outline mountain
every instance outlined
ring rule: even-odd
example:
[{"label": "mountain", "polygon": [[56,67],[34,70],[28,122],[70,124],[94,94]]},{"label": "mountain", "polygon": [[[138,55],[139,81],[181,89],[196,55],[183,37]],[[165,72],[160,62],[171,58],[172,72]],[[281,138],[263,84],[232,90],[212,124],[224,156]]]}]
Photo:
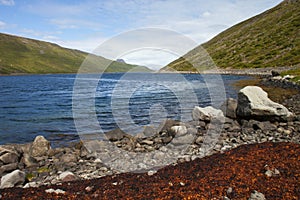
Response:
[{"label": "mountain", "polygon": [[115,61],[122,63],[126,63],[124,59],[118,59]]},{"label": "mountain", "polygon": [[0,33],[0,74],[25,73],[35,74],[54,73],[77,73],[77,71],[87,56],[92,64],[83,72],[97,72],[99,68],[104,69],[107,65],[112,64],[107,68],[106,72],[126,72],[134,69],[134,71],[150,71],[148,68],[114,61],[109,60],[103,57],[92,55],[82,51],[64,48],[56,44],[10,35]]},{"label": "mountain", "polygon": [[204,70],[209,68],[212,63],[208,58],[203,59],[203,48],[207,51],[216,65],[220,68],[233,69],[237,68],[241,69],[246,68],[258,68],[286,66],[293,66],[300,63],[300,0],[285,0],[275,7],[247,20],[240,23],[226,30],[207,42],[197,47],[178,59],[172,62],[161,70],[193,71],[197,70],[188,62],[191,62]]}]

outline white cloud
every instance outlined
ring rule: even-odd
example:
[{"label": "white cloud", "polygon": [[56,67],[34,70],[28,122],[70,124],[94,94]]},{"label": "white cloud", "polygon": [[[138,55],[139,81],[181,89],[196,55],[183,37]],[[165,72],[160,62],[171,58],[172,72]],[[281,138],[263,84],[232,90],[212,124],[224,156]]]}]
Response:
[{"label": "white cloud", "polygon": [[175,55],[162,49],[161,50],[157,49],[138,49],[140,50],[133,51],[120,57],[120,58],[124,59],[126,63],[142,65],[142,66],[146,66],[154,70],[158,70],[169,63],[170,62],[178,58],[179,55]]},{"label": "white cloud", "polygon": [[211,12],[207,11],[206,11],[201,15],[204,17],[209,17],[211,14]]},{"label": "white cloud", "polygon": [[11,6],[15,5],[15,4],[14,0],[0,0],[0,5]]},{"label": "white cloud", "polygon": [[[69,47],[91,52],[99,45],[114,34],[143,27],[155,27],[174,30],[185,35],[200,44],[207,41],[225,29],[235,24],[262,12],[267,9],[272,7],[281,2],[281,0],[242,0],[238,1],[234,0],[216,0],[212,1],[200,0],[156,0],[158,1],[146,0],[139,1],[131,0],[109,0],[97,1],[87,0],[83,2],[70,4],[45,1],[40,1],[36,4],[26,6],[28,12],[40,15],[42,18],[46,18],[49,23],[64,31],[70,29],[83,30],[82,35],[89,35],[88,31],[94,33],[96,30],[102,34],[77,39],[67,40],[58,39],[58,34],[47,33],[40,37],[46,38],[63,46]],[[130,62],[156,66],[160,63],[164,63],[169,62],[170,56],[163,54],[160,59],[155,52],[139,51],[123,57]],[[123,46],[134,46],[139,43],[142,37],[134,37],[126,39],[127,43],[114,44],[113,49],[108,49],[100,55],[110,58],[114,58],[112,52],[121,50]],[[143,39],[151,41],[151,36],[145,34]],[[152,37],[160,37],[158,34]],[[174,45],[178,45],[174,40]]]},{"label": "white cloud", "polygon": [[6,25],[6,23],[2,21],[0,21],[0,28],[4,28]]},{"label": "white cloud", "polygon": [[61,46],[73,49],[78,49],[87,52],[91,53],[101,44],[107,39],[101,36],[93,36],[91,37],[87,37],[80,40],[62,40],[58,39],[52,41],[61,45]]},{"label": "white cloud", "polygon": [[55,43],[59,40],[59,37],[57,35],[61,34],[61,32],[48,32],[38,31],[30,29],[22,29],[19,35],[30,38],[40,40],[47,41]]},{"label": "white cloud", "polygon": [[62,29],[73,29],[88,28],[96,30],[100,30],[98,29],[102,26],[98,23],[87,20],[83,20],[71,19],[64,18],[66,19],[52,19],[51,18],[50,23],[55,25]]}]

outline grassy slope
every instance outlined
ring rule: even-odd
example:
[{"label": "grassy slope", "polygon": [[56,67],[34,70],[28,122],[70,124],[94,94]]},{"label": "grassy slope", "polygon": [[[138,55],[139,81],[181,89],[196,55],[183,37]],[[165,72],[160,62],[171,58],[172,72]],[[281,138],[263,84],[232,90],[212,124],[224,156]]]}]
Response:
[{"label": "grassy slope", "polygon": [[[77,71],[88,54],[81,51],[64,48],[52,43],[45,42],[36,40],[4,34],[0,34],[0,74],[23,73],[76,73]],[[125,72],[136,67],[140,69],[137,71],[147,71],[147,69],[143,67],[138,67],[134,65],[124,64],[126,63],[113,62],[107,70],[107,72]],[[94,66],[102,68],[106,66],[105,64],[110,63],[111,61],[102,57],[98,56],[94,56],[94,60],[97,64]],[[95,67],[89,71],[90,72],[96,71]]]},{"label": "grassy slope", "polygon": [[[300,64],[300,0],[287,1],[287,0],[277,6],[263,13],[234,26],[221,33],[206,43],[194,49],[182,57],[189,59],[195,60],[196,57],[201,57],[201,47],[205,48],[219,68],[258,68],[265,67],[288,66]],[[179,58],[166,66],[181,71],[193,71],[192,67],[182,58]],[[210,66],[202,66],[204,69]],[[192,63],[200,63],[199,61]]]}]

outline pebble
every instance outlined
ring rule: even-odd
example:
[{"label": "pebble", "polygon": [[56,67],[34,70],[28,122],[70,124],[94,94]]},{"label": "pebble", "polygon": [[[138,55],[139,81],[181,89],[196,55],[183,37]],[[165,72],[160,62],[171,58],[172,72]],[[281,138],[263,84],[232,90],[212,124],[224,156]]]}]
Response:
[{"label": "pebble", "polygon": [[51,193],[60,194],[65,194],[65,191],[64,191],[60,189],[55,189],[57,190],[52,189],[48,189],[44,191],[47,193]]},{"label": "pebble", "polygon": [[151,170],[147,172],[148,176],[151,176],[157,173],[157,171]]},{"label": "pebble", "polygon": [[98,158],[93,162],[96,163],[102,163],[101,159],[99,158]]},{"label": "pebble", "polygon": [[228,196],[229,195],[232,194],[233,190],[233,188],[231,187],[229,187],[226,192]]},{"label": "pebble", "polygon": [[263,196],[265,195],[257,191],[253,191],[250,196],[248,200],[266,200],[265,196]]},{"label": "pebble", "polygon": [[87,186],[85,189],[85,191],[90,192],[92,191],[94,187],[93,186],[91,187],[92,186]]}]

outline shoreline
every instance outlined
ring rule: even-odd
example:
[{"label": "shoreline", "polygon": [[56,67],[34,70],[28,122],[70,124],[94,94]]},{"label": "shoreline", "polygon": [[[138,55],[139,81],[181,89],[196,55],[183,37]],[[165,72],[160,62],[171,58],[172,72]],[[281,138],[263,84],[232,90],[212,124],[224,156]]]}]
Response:
[{"label": "shoreline", "polygon": [[[235,69],[226,69],[220,68],[209,70],[205,70],[201,72],[187,71],[161,71],[139,72],[128,72],[131,73],[168,73],[173,74],[171,73],[192,74],[210,74],[231,75],[235,75],[256,76],[267,76],[272,75],[272,71],[274,71],[281,72],[299,68],[300,67],[298,64],[297,66],[283,67],[277,67],[259,68],[255,68]],[[72,74],[78,74],[74,72],[75,73],[21,73],[1,74],[0,72],[0,76],[13,76],[34,75],[56,75],[60,74],[62,75],[67,74],[65,75]],[[126,72],[100,72],[103,73],[128,73]],[[98,72],[96,73],[81,73],[84,74],[99,74]]]},{"label": "shoreline", "polygon": [[[184,126],[189,130],[195,130],[195,122],[182,123],[173,121],[167,131],[167,135],[163,136],[159,134],[148,137],[135,138],[120,132],[114,132],[120,138],[110,138],[106,141],[86,141],[75,144],[69,147],[51,149],[48,141],[41,140],[45,145],[46,153],[37,157],[31,157],[33,143],[16,145],[17,144],[5,145],[0,145],[0,152],[4,149],[10,149],[4,151],[17,155],[20,162],[17,166],[23,165],[26,177],[26,185],[22,185],[23,189],[16,188],[0,190],[0,194],[4,200],[10,195],[15,195],[13,191],[19,191],[24,194],[27,192],[36,190],[31,187],[38,187],[38,195],[52,196],[54,200],[53,194],[61,199],[68,198],[70,194],[76,195],[77,190],[67,189],[61,186],[77,183],[82,184],[90,183],[94,187],[90,180],[99,181],[109,179],[113,179],[111,188],[118,188],[118,182],[122,181],[122,177],[131,176],[132,172],[137,172],[149,178],[163,175],[159,171],[170,168],[173,164],[174,170],[183,165],[190,165],[200,159],[201,162],[210,159],[215,156],[227,155],[237,151],[236,149],[248,149],[252,145],[256,145],[269,146],[270,144],[279,145],[283,142],[287,146],[294,146],[299,148],[300,138],[300,93],[281,102],[299,116],[292,121],[282,122],[262,122],[250,119],[246,120],[232,119],[226,118],[222,132],[216,146],[213,150],[207,153],[201,150],[201,145],[203,145],[203,131],[207,130],[209,124],[204,121],[197,125],[199,131],[193,143],[186,149],[187,153],[176,158],[181,150],[173,147],[169,150],[163,148],[173,136],[169,137],[170,127],[177,126]],[[143,159],[148,159],[150,162],[159,163],[164,166],[156,168],[148,163],[148,169],[138,163],[143,163]],[[48,193],[44,191],[48,188],[57,188],[68,193]],[[95,149],[95,146],[101,148],[92,153],[89,149]],[[184,134],[178,142],[187,139]],[[115,158],[115,161],[108,163],[107,159]],[[84,194],[91,195],[86,188]],[[161,146],[155,146],[160,140]],[[0,161],[0,173],[3,168]],[[124,158],[120,157],[125,150]],[[280,171],[282,168],[275,166]],[[260,170],[265,169],[261,165]],[[262,192],[269,194],[267,190]],[[135,149],[131,149],[133,144]],[[2,152],[0,157],[4,155]],[[137,157],[140,153],[141,157]],[[126,160],[129,156],[130,160]],[[234,188],[238,190],[242,188]],[[208,162],[215,162],[211,160]],[[179,132],[174,135],[180,134]]]},{"label": "shoreline", "polygon": [[[155,168],[160,165],[167,166],[184,162],[189,162],[198,158],[204,158],[211,155],[225,152],[232,149],[245,145],[268,142],[285,142],[300,143],[300,112],[295,112],[299,115],[291,121],[284,122],[260,121],[249,119],[244,120],[226,117],[217,142],[213,148],[208,151],[201,148],[205,139],[205,134],[210,128],[210,121],[205,120],[186,122],[181,122],[170,120],[162,123],[161,131],[156,131],[150,127],[144,131],[144,135],[132,136],[125,133],[120,130],[116,130],[106,133],[107,140],[99,141],[101,140],[82,141],[69,147],[58,148],[52,149],[49,141],[39,135],[32,143],[22,144],[0,145],[0,160],[7,165],[0,164],[0,172],[5,174],[10,171],[17,168],[24,170],[29,178],[25,188],[46,185],[58,184],[65,179],[60,177],[63,172],[72,173],[71,180],[98,178],[109,175],[137,171],[151,172],[156,173]],[[188,145],[184,149],[179,148],[185,141]],[[12,162],[17,159],[19,164],[11,166]],[[191,141],[189,134],[195,135]],[[300,105],[293,101],[293,105]],[[126,157],[119,157],[125,153]],[[96,175],[94,169],[98,169]],[[182,149],[185,153],[181,155]],[[288,106],[292,102],[287,102]],[[218,125],[213,125],[216,129]]]}]

